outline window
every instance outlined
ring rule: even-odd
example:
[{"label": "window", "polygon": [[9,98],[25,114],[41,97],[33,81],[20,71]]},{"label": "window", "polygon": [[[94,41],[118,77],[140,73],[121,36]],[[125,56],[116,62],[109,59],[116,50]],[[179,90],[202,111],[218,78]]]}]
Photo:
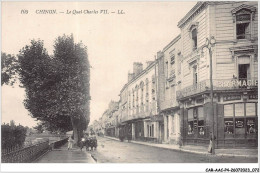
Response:
[{"label": "window", "polygon": [[189,109],[188,112],[188,135],[192,135],[194,133],[194,129],[193,124],[194,126],[193,121],[193,109]]},{"label": "window", "polygon": [[151,125],[147,125],[148,138],[149,137],[154,137],[154,125],[153,124]]},{"label": "window", "polygon": [[250,64],[239,64],[238,69],[238,71],[239,75],[238,73],[239,79],[240,82],[241,80],[242,86],[239,87],[243,88],[248,87],[245,85],[243,85],[243,83],[247,83],[247,80],[250,79]]},{"label": "window", "polygon": [[232,135],[232,137],[234,132],[233,123],[233,118],[225,118],[224,121],[225,126],[224,130],[225,136]]},{"label": "window", "polygon": [[166,62],[165,67],[165,76],[167,80],[168,78],[168,62]]},{"label": "window", "polygon": [[244,103],[239,103],[235,104],[235,117],[242,116],[244,116]]},{"label": "window", "polygon": [[255,107],[255,103],[246,103],[246,116],[256,116],[256,114],[255,109],[256,111]]},{"label": "window", "polygon": [[256,119],[254,118],[247,118],[246,122],[247,134],[255,134],[257,132],[256,123]]},{"label": "window", "polygon": [[175,55],[171,55],[171,63],[172,65],[175,64]]},{"label": "window", "polygon": [[236,31],[237,39],[250,39],[250,23],[251,15],[249,14],[238,14],[236,17]]},{"label": "window", "polygon": [[192,46],[193,50],[196,50],[197,48],[197,29],[193,29],[191,32],[192,38]]},{"label": "window", "polygon": [[254,19],[255,17],[256,7],[243,4],[242,5],[236,8],[231,11],[233,17],[233,21],[235,24],[236,28],[235,33],[236,31],[236,38],[239,39],[250,39],[253,31],[253,24],[252,20],[256,20]]},{"label": "window", "polygon": [[203,137],[205,135],[204,120],[204,114],[203,107],[199,107],[197,108],[198,112],[198,129],[199,137]]},{"label": "window", "polygon": [[256,107],[256,103],[234,103],[236,104],[232,104],[224,105],[224,130],[225,138],[255,138],[257,134],[257,124]]},{"label": "window", "polygon": [[197,65],[194,65],[193,68],[193,83],[194,85],[198,83],[198,78],[197,69]]}]

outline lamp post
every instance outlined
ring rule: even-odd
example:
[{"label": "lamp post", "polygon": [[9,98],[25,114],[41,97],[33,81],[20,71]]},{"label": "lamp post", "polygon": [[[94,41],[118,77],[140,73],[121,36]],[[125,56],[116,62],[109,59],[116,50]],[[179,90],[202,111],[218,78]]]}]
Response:
[{"label": "lamp post", "polygon": [[214,124],[215,124],[214,119],[214,113],[213,96],[213,84],[212,73],[213,69],[212,64],[212,49],[215,45],[216,43],[216,41],[213,35],[210,39],[206,38],[206,40],[205,44],[202,48],[202,52],[203,54],[203,49],[206,48],[209,50],[210,62],[210,91],[211,107],[211,114],[213,119],[212,134],[212,153],[214,156],[215,152],[215,141]]}]

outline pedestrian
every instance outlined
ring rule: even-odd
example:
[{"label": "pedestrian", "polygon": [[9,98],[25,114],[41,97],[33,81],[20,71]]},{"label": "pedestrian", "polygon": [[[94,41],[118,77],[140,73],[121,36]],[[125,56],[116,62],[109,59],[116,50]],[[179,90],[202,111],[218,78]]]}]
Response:
[{"label": "pedestrian", "polygon": [[[208,149],[209,154],[210,153],[212,153],[212,144],[213,146],[212,141],[213,138],[212,137],[212,132],[210,132],[210,141]],[[214,135],[214,140],[216,140],[216,137]]]},{"label": "pedestrian", "polygon": [[68,140],[68,150],[72,149],[73,144],[74,140],[73,141],[72,136],[70,136]]},{"label": "pedestrian", "polygon": [[183,139],[180,132],[179,134],[178,132],[179,137],[178,138],[178,142],[179,148],[182,148],[183,144]]}]

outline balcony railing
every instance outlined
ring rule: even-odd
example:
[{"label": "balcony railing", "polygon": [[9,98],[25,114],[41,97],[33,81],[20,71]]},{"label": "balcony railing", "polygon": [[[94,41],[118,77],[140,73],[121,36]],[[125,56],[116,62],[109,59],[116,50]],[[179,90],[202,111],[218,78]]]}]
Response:
[{"label": "balcony railing", "polygon": [[[244,89],[250,89],[258,87],[258,79],[256,78],[252,78],[248,79],[214,79],[213,82],[213,90],[225,90]],[[210,90],[210,80],[205,80],[193,85],[189,86],[176,92],[177,98],[178,99],[180,99],[188,96],[195,95],[195,94],[209,90]]]}]

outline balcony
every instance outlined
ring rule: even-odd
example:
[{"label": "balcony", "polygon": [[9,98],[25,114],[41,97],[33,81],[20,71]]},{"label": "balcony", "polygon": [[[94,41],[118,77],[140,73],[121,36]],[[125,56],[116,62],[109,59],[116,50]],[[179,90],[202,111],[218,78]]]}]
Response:
[{"label": "balcony", "polygon": [[[249,78],[245,79],[214,79],[213,82],[213,90],[219,90],[217,91],[225,90],[244,89],[250,89],[257,88],[258,86],[258,79],[256,78],[247,79]],[[200,82],[195,85],[192,85],[182,89],[176,92],[177,98],[178,99],[182,99],[182,98],[197,94],[205,91],[209,91],[210,89],[210,81],[209,79]]]}]

